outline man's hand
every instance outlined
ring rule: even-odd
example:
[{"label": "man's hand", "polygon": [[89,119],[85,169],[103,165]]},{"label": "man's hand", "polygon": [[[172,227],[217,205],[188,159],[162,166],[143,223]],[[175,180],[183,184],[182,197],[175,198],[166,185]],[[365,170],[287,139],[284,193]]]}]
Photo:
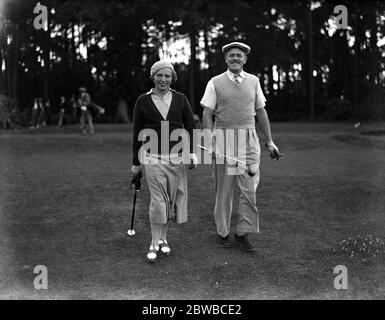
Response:
[{"label": "man's hand", "polygon": [[284,155],[280,153],[278,147],[275,145],[273,141],[269,141],[269,142],[265,144],[265,147],[269,150],[270,154],[270,157],[273,159],[279,160],[280,157]]}]

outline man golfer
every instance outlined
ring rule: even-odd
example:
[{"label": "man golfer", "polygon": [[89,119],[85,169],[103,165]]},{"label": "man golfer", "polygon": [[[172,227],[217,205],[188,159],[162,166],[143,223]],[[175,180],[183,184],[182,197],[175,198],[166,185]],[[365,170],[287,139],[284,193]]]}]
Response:
[{"label": "man golfer", "polygon": [[[203,109],[203,127],[212,130],[232,131],[235,137],[232,142],[237,145],[232,146],[233,150],[245,149],[245,157],[249,170],[234,174],[229,170],[232,165],[228,162],[220,162],[218,158],[213,159],[213,176],[216,195],[214,213],[218,236],[218,243],[221,247],[230,248],[230,224],[233,202],[233,193],[236,183],[241,192],[235,230],[235,241],[243,251],[251,252],[257,250],[248,238],[248,233],[259,233],[259,216],[256,204],[256,191],[259,181],[260,146],[255,126],[257,120],[264,134],[266,141],[265,145],[272,157],[278,160],[281,155],[271,136],[270,125],[265,106],[266,99],[263,94],[258,77],[244,71],[243,67],[251,50],[249,46],[240,42],[233,42],[221,47],[228,70],[221,74],[212,78],[207,84],[204,95],[200,102]],[[216,147],[223,153],[224,147],[217,141]],[[225,142],[227,149],[229,140]],[[215,123],[212,121],[215,116]]]}]

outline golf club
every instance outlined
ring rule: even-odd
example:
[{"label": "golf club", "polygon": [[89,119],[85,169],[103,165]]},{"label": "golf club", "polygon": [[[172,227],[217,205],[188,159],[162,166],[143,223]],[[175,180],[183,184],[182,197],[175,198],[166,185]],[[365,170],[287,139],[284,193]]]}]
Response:
[{"label": "golf club", "polygon": [[[226,158],[231,160],[236,161],[236,166],[239,163],[245,166],[246,169],[249,176],[253,176],[256,174],[254,174],[250,171],[250,167],[249,166],[246,162],[236,158],[225,155],[219,152],[215,152],[215,153],[217,156]],[[200,145],[198,145],[198,147],[208,152],[209,153],[213,153],[213,151],[212,150]]]},{"label": "golf club", "polygon": [[131,188],[134,192],[133,207],[131,217],[131,226],[127,233],[130,236],[134,236],[135,234],[134,225],[134,221],[136,204],[137,192],[140,191],[141,186],[141,182],[142,174],[140,171],[138,174],[134,175],[134,176],[131,183]]}]

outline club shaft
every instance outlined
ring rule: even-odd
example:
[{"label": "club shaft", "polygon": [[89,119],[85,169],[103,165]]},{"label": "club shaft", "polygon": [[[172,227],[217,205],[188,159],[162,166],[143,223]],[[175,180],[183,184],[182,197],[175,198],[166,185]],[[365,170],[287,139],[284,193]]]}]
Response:
[{"label": "club shaft", "polygon": [[131,230],[133,230],[134,221],[135,213],[136,202],[137,192],[138,191],[134,190],[134,195],[133,206],[131,218]]},{"label": "club shaft", "polygon": [[[218,152],[215,152],[218,156],[226,158],[240,163],[245,165],[246,167],[247,165],[248,164],[244,161],[240,160],[236,158],[231,157]],[[204,150],[210,153],[213,153],[213,151],[207,148],[200,145],[197,146]]]}]

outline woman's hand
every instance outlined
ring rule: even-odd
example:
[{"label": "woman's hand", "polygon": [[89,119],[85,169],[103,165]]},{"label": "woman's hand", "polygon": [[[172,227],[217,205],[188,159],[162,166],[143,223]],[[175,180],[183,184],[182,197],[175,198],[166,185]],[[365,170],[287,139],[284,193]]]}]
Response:
[{"label": "woman's hand", "polygon": [[133,165],[131,168],[132,173],[135,175],[139,174],[140,172],[141,174],[142,169],[140,165],[139,166]]},{"label": "woman's hand", "polygon": [[189,161],[190,163],[188,167],[190,169],[194,169],[196,168],[198,164],[198,160],[196,154],[192,153],[190,154],[189,155]]}]

